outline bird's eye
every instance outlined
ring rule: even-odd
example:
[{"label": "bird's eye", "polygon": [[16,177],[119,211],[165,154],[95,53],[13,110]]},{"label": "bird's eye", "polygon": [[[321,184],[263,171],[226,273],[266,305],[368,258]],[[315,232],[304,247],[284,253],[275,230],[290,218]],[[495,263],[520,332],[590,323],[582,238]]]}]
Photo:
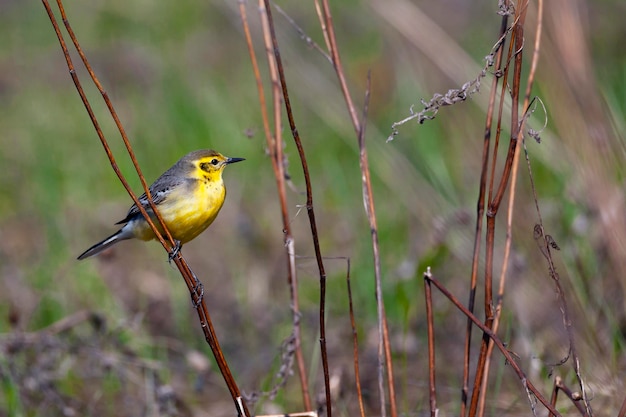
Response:
[{"label": "bird's eye", "polygon": [[218,160],[214,158],[213,160],[212,158],[211,164],[215,166],[217,165],[219,161]]}]

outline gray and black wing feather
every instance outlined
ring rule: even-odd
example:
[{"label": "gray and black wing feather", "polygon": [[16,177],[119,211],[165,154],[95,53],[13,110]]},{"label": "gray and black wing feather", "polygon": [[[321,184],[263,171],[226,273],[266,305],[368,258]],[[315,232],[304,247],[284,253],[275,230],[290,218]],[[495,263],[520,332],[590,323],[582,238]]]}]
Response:
[{"label": "gray and black wing feather", "polygon": [[[189,160],[194,154],[190,154],[179,161],[171,168],[159,177],[149,188],[153,201],[157,206],[167,200],[173,189],[188,181],[188,178],[182,178],[179,174],[184,167],[180,165],[191,163]],[[89,248],[78,257],[79,260],[93,256],[120,241],[132,238],[133,236],[132,228],[124,226],[114,234]],[[128,223],[140,217],[141,213],[136,204],[133,204],[124,219],[115,224],[121,224]],[[145,193],[139,197],[139,202],[151,216],[153,213]]]},{"label": "gray and black wing feather", "polygon": [[[185,181],[185,179],[178,178],[170,174],[171,169],[170,169],[156,180],[149,188],[152,199],[155,205],[158,205],[164,202],[168,197],[172,189],[177,187],[180,183]],[[125,218],[114,224],[123,224],[142,216],[140,211],[136,204],[133,204],[130,208]],[[144,193],[139,197],[139,201],[148,213],[150,215],[154,214],[151,208],[146,194]]]}]

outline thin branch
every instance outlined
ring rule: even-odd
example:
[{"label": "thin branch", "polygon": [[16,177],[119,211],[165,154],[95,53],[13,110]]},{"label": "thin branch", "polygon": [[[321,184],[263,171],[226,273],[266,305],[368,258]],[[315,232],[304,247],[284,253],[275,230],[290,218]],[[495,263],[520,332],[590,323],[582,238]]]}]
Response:
[{"label": "thin branch", "polygon": [[555,386],[558,391],[562,391],[583,416],[588,416],[586,405],[580,403],[583,399],[580,393],[574,392],[565,385],[561,377],[557,376],[555,379]]},{"label": "thin branch", "polygon": [[281,210],[284,235],[284,245],[286,253],[287,271],[287,279],[289,287],[293,321],[293,334],[296,346],[295,351],[296,359],[305,409],[311,410],[311,403],[306,370],[301,345],[300,313],[299,308],[297,277],[295,262],[295,243],[291,230],[286,194],[284,164],[282,150],[283,146],[282,137],[282,131],[280,93],[278,76],[275,59],[271,51],[271,38],[263,1],[259,0],[259,13],[261,17],[267,54],[267,58],[272,88],[272,100],[274,112],[274,135],[271,131],[264,90],[259,68],[254,49],[248,23],[245,2],[241,0],[239,6],[245,37],[256,81],[265,136],[276,182]]},{"label": "thin branch", "polygon": [[[373,250],[374,254],[375,274],[375,295],[377,302],[378,326],[378,385],[381,417],[385,417],[386,413],[384,381],[385,357],[385,323],[386,317],[382,292],[380,259],[378,237],[378,229],[373,198],[367,149],[365,145],[365,123],[362,124],[358,136],[358,142],[360,155],[359,160],[362,176],[362,189],[363,201],[365,212],[369,222]],[[368,108],[370,90],[369,85],[371,78],[368,73],[368,88],[366,91],[366,96],[364,110],[364,116]]]},{"label": "thin branch", "polygon": [[387,369],[387,381],[390,397],[390,409],[392,417],[397,417],[397,409],[391,357],[391,348],[389,340],[384,303],[382,292],[382,280],[377,225],[369,165],[365,143],[365,123],[370,93],[371,78],[368,74],[368,85],[366,94],[363,119],[360,121],[348,87],[335,35],[332,17],[328,0],[321,0],[321,10],[318,1],[315,2],[326,42],[329,50],[338,80],[358,141],[360,154],[359,159],[362,176],[363,201],[371,232],[375,271],[375,294],[377,302],[379,342],[378,341],[379,390],[381,413],[381,417],[386,415],[383,377],[386,355]]},{"label": "thin branch", "polygon": [[490,339],[491,339],[503,355],[507,361],[507,365],[511,367],[527,390],[542,404],[552,413],[556,416],[561,415],[529,380],[516,362],[514,356],[508,351],[506,347],[493,331],[472,313],[451,293],[438,281],[434,278],[428,267],[424,277],[437,287],[441,293],[453,303],[455,307],[465,315]]},{"label": "thin branch", "polygon": [[328,0],[322,0],[322,9],[323,23],[322,28],[328,43],[328,48],[332,58],[332,62],[336,72],[340,86],[342,92],[348,109],[353,126],[356,134],[359,135],[361,131],[361,124],[359,120],[358,115],[348,88],[342,62],[340,58],[334,30],[334,26]]},{"label": "thin branch", "polygon": [[328,417],[332,417],[332,410],[327,351],[326,340],[325,317],[326,287],[326,275],[320,247],[313,203],[312,186],[306,157],[300,136],[296,126],[290,100],[283,67],[281,55],[276,36],[272,14],[268,0],[264,0],[272,43],[272,47],[277,65],[278,73],[288,120],[292,135],[297,148],[302,167],[303,172],[306,185],[306,194],[307,198],[306,205],[313,242],[319,274],[320,286],[320,308],[319,312],[320,342],[327,412]]},{"label": "thin branch", "polygon": [[278,4],[274,4],[275,9],[276,9],[298,33],[301,39],[305,41],[308,46],[313,48],[323,56],[332,64],[332,59],[329,54],[320,47],[297,23],[294,19],[289,16]]},{"label": "thin branch", "polygon": [[425,289],[424,295],[426,302],[427,337],[428,343],[428,354],[429,376],[429,395],[430,413],[431,417],[436,417],[437,413],[436,398],[435,367],[435,361],[434,322],[432,304],[432,299],[431,282],[429,278],[432,278],[430,270],[429,268],[425,273],[424,285]]},{"label": "thin branch", "polygon": [[[99,91],[116,125],[139,178],[147,198],[148,202],[165,234],[170,243],[169,247],[165,242],[163,237],[158,229],[154,228],[151,220],[142,204],[137,201],[132,190],[126,189],[144,217],[155,232],[157,238],[168,252],[173,253],[171,252],[176,245],[162,217],[154,204],[148,185],[143,175],[125,130],[107,94],[92,68],[73,31],[66,15],[64,7],[61,0],[57,0],[57,4],[65,27],[74,45],[94,84]],[[99,138],[110,160],[113,156],[103,135]],[[78,79],[75,70],[71,76],[77,83]],[[95,128],[95,115],[93,115],[94,126]],[[85,104],[86,97],[82,100]],[[66,55],[67,60],[70,55]],[[99,136],[103,133],[100,131]]]},{"label": "thin branch", "polygon": [[[560,277],[555,268],[550,249],[555,247],[552,240],[551,236],[544,233],[544,227],[531,168],[530,160],[528,154],[523,138],[524,134],[524,126],[530,111],[532,82],[534,78],[539,52],[539,41],[536,39],[536,43],[533,63],[530,74],[525,97],[524,106],[525,112],[518,131],[519,138],[518,142],[522,142],[524,149],[529,177],[539,223],[539,229],[535,228],[536,232],[540,230],[545,250],[541,250],[548,263],[550,275],[554,282],[562,316],[562,321],[567,333],[573,362],[573,366],[579,386],[580,387],[585,408],[585,415],[592,416],[592,411],[581,372],[580,367],[580,360],[577,352],[571,317],[569,313],[564,291],[560,283]],[[516,162],[520,159],[518,155]]]},{"label": "thin branch", "polygon": [[347,258],[347,272],[346,277],[349,306],[349,312],[353,341],[353,353],[356,387],[360,413],[360,417],[365,417],[365,410],[364,408],[362,390],[360,380],[358,345],[358,336],[357,332],[353,306],[352,295],[350,280],[350,258]]},{"label": "thin branch", "polygon": [[[509,55],[511,51],[511,47],[515,46],[513,77],[511,122],[511,134],[507,154],[494,198],[489,201],[487,216],[484,292],[485,324],[489,329],[493,328],[494,313],[493,292],[493,279],[496,218],[506,189],[510,184],[510,177],[518,140],[519,118],[518,111],[519,95],[521,84],[522,58],[522,48],[524,41],[524,27],[528,0],[519,0],[515,9],[516,17],[509,49]],[[489,343],[489,339],[484,333],[483,335],[477,362],[472,394],[468,411],[468,417],[474,417],[478,410],[478,405],[483,379],[486,374],[486,362]],[[494,161],[498,150],[494,148]],[[503,83],[502,87],[504,91],[506,83]]]},{"label": "thin branch", "polygon": [[[241,394],[226,362],[216,337],[215,332],[201,290],[202,285],[189,267],[179,250],[173,260],[177,266],[190,292],[193,304],[196,308],[205,337],[212,350],[234,402],[238,415],[249,416],[250,414],[245,404],[241,398]],[[42,0],[61,46],[72,79],[113,168],[120,181],[131,197],[163,246],[171,253],[165,240],[130,187],[117,165],[117,164],[90,104],[85,94],[75,69],[64,39],[54,15],[47,0]],[[57,4],[62,15],[65,26],[74,44],[90,74],[94,83],[98,87],[118,126],[129,152],[132,158],[132,147],[128,141],[109,99],[91,68],[85,55],[82,51],[65,14],[61,0],[57,0]],[[174,242],[158,211],[149,197],[150,204],[172,244]],[[148,197],[149,191],[139,169],[138,165],[136,165],[138,175],[142,178],[142,183]]]},{"label": "thin branch", "polygon": [[[520,152],[518,148],[515,153],[511,178],[511,185],[507,207],[507,215],[506,238],[499,282],[499,286],[493,326],[494,333],[497,333],[499,327],[504,297],[504,292],[512,242],[512,226],[514,215],[516,189]],[[535,32],[535,41],[530,69],[527,79],[526,91],[524,103],[524,108],[528,108],[531,93],[538,64],[542,30],[543,26],[543,0],[539,0],[537,5],[538,9],[537,14],[537,24]],[[485,366],[486,372],[481,384],[483,388],[480,398],[478,415],[483,417],[485,408],[487,379],[490,367],[493,344],[488,345],[487,359]],[[519,132],[522,137],[517,141],[518,147],[523,138],[524,124],[527,118],[523,117]]]},{"label": "thin branch", "polygon": [[[491,141],[491,134],[493,122],[493,115],[497,89],[500,77],[493,77],[489,102],[485,125],[480,182],[476,213],[476,222],[474,240],[468,309],[473,313],[474,309],[478,276],[479,261],[480,257],[486,193],[488,175],[489,157],[489,152]],[[468,318],[466,329],[464,350],[463,373],[463,381],[461,398],[460,417],[465,415],[468,397],[471,353],[471,346],[472,324]],[[495,65],[496,71],[500,71],[504,49],[503,42],[498,42],[499,47],[492,52],[495,56]],[[500,40],[507,32],[507,23],[508,19],[505,15],[501,20],[500,35]]]},{"label": "thin branch", "polygon": [[[556,408],[556,401],[557,403],[559,389],[557,385],[557,381],[561,378],[557,376],[554,381],[553,388],[550,400],[551,405]],[[553,413],[549,413],[548,417],[554,417]]]}]

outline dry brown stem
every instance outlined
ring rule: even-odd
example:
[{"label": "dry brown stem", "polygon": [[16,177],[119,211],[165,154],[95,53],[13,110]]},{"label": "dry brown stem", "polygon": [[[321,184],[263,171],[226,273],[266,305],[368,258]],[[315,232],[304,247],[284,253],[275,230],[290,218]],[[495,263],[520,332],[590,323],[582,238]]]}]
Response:
[{"label": "dry brown stem", "polygon": [[257,86],[264,131],[276,182],[281,210],[284,235],[284,246],[286,251],[287,273],[293,319],[293,334],[296,346],[295,353],[304,405],[305,409],[311,409],[311,402],[304,359],[301,346],[301,332],[297,277],[295,258],[295,240],[291,230],[291,225],[287,203],[285,173],[285,164],[283,152],[280,82],[278,78],[277,65],[274,56],[271,52],[271,38],[268,19],[263,1],[259,0],[259,12],[263,27],[264,41],[271,85],[272,109],[274,117],[274,126],[273,133],[270,124],[264,89],[248,23],[245,5],[243,1],[239,1],[239,10],[242,21],[246,41]]},{"label": "dry brown stem", "polygon": [[517,363],[514,356],[508,350],[504,344],[491,329],[474,315],[451,293],[440,283],[435,279],[430,271],[424,274],[424,278],[436,286],[439,291],[447,297],[455,306],[458,309],[472,321],[479,329],[483,331],[485,336],[494,342],[496,346],[507,360],[507,364],[512,368],[522,383],[525,389],[530,393],[551,412],[560,417],[560,414],[541,393],[528,379]]},{"label": "dry brown stem", "polygon": [[174,241],[151,198],[147,184],[140,170],[130,143],[119,119],[107,94],[93,71],[72,30],[61,0],[57,0],[57,5],[61,14],[63,22],[74,45],[86,67],[94,83],[99,90],[117,125],[128,152],[134,164],[151,207],[160,223],[169,241],[169,245],[151,219],[119,169],[117,163],[88,100],[84,92],[64,39],[52,10],[47,0],[42,0],[56,34],[65,57],[70,75],[85,107],[112,166],[119,179],[154,232],[158,239],[171,256],[176,252],[172,259],[181,273],[191,295],[193,304],[196,309],[205,338],[211,348],[239,415],[246,416],[251,415],[241,397],[241,393],[231,373],[218,342],[202,292],[202,285],[183,258],[181,251],[174,251]]},{"label": "dry brown stem", "polygon": [[332,417],[332,410],[328,358],[326,342],[326,327],[325,318],[326,312],[325,308],[326,298],[326,274],[320,247],[314,208],[311,180],[306,157],[302,142],[295,122],[295,118],[292,110],[280,50],[276,36],[269,0],[264,0],[271,43],[279,79],[288,120],[292,135],[297,149],[303,172],[306,186],[306,206],[316,259],[319,272],[320,290],[319,322],[320,330],[320,346],[322,361],[326,402],[326,412],[328,417]]}]

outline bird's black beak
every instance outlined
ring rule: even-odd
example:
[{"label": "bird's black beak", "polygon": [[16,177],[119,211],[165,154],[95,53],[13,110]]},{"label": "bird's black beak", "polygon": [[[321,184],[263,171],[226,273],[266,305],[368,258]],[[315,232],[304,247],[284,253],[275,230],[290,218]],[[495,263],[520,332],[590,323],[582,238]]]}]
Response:
[{"label": "bird's black beak", "polygon": [[227,164],[230,164],[238,162],[243,161],[246,159],[244,158],[238,158],[234,157],[236,158],[228,158],[226,161]]}]

